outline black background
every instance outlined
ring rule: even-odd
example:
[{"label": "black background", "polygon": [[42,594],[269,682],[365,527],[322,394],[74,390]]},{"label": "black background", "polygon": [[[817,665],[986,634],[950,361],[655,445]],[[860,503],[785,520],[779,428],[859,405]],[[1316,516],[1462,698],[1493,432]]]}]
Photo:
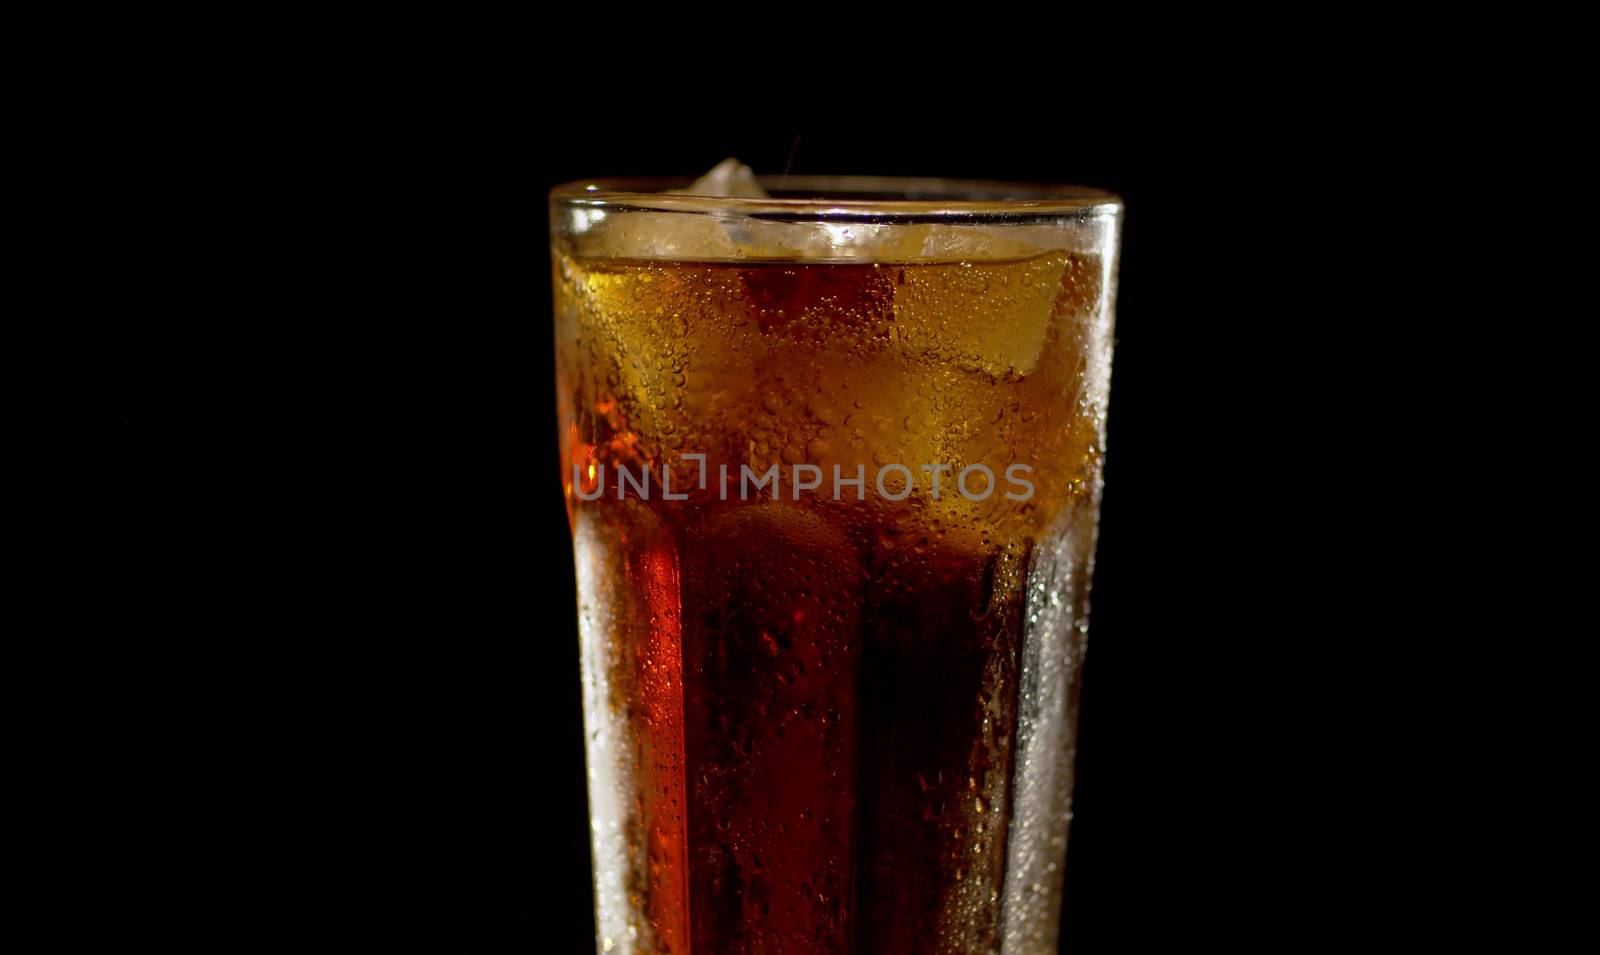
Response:
[{"label": "black background", "polygon": [[311,509],[299,569],[282,582],[297,609],[307,588],[337,596],[336,609],[305,609],[318,636],[303,638],[309,673],[287,652],[274,664],[296,670],[285,722],[305,745],[286,790],[318,833],[305,893],[351,900],[366,921],[463,950],[520,950],[581,952],[593,944],[573,576],[556,454],[545,193],[561,181],[612,175],[696,175],[730,155],[767,173],[920,175],[1079,183],[1113,190],[1126,200],[1104,503],[1083,700],[1077,798],[1066,876],[1063,950],[1104,951],[1256,935],[1300,893],[1295,861],[1312,853],[1305,823],[1286,808],[1304,785],[1281,770],[1298,745],[1279,704],[1297,693],[1307,615],[1287,598],[1299,558],[1266,529],[1312,520],[1317,504],[1285,494],[1298,467],[1279,452],[1296,423],[1289,389],[1309,349],[1286,271],[1306,240],[1290,220],[1308,196],[1289,146],[1211,126],[1131,123],[964,136],[945,128],[731,132],[576,128],[536,143],[473,133],[398,159],[378,155],[346,172],[364,191],[308,242],[304,265],[342,275],[338,296],[295,307],[321,370],[316,388],[289,375],[279,383],[311,433],[291,436],[281,486]]}]

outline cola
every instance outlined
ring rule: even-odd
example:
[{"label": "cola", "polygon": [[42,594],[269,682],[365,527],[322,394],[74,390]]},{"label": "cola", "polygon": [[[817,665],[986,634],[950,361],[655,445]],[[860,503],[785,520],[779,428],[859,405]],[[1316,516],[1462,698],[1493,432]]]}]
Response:
[{"label": "cola", "polygon": [[1072,784],[1072,755],[1102,469],[1110,364],[1116,208],[1089,201],[1021,225],[977,219],[906,220],[840,224],[822,215],[762,220],[762,199],[724,200],[709,221],[684,198],[651,207],[574,188],[551,199],[561,463],[575,545],[599,951],[634,953],[1025,953],[1054,951]]}]

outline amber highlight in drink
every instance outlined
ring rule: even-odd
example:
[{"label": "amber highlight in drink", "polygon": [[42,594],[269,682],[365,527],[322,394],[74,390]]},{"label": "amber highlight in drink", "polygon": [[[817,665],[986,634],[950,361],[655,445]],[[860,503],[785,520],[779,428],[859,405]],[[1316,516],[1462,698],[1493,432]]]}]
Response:
[{"label": "amber highlight in drink", "polygon": [[[572,185],[552,194],[552,244],[562,469],[575,540],[599,951],[630,953],[1040,953],[1054,950],[1070,804],[1072,752],[1099,494],[1110,361],[1117,203],[1080,190],[1014,201],[960,198],[961,184],[922,184],[921,202],[703,199]],[[760,475],[777,465],[778,486],[741,496],[741,467]],[[800,490],[794,466],[815,465],[821,487]],[[649,496],[616,479],[620,469],[649,476]],[[1030,495],[1005,480],[1008,466],[1023,465]],[[894,183],[815,183],[889,193]],[[834,473],[865,482],[834,488]]]}]

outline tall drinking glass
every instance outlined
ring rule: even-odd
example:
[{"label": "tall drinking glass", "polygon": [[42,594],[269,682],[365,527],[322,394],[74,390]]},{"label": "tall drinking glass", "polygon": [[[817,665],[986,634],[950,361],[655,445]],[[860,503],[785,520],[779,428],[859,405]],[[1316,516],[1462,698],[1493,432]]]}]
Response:
[{"label": "tall drinking glass", "polygon": [[584,181],[556,188],[550,198],[561,466],[575,546],[599,952],[628,953],[1042,953],[1055,951],[1070,812],[1076,713],[1102,475],[1120,201],[1096,190],[934,180],[787,177],[761,180],[772,198],[700,198],[662,181]]}]

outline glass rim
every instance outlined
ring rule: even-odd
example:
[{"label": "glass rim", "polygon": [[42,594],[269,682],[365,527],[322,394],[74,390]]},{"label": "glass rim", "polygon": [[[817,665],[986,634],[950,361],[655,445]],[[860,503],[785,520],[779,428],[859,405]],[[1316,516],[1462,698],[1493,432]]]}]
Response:
[{"label": "glass rim", "polygon": [[1120,215],[1124,206],[1120,197],[1103,189],[1074,185],[915,177],[790,175],[755,177],[765,189],[781,193],[771,198],[703,196],[664,191],[685,188],[694,181],[686,177],[612,177],[576,180],[553,187],[548,196],[551,205],[618,211],[646,211],[804,221],[871,221],[884,222],[940,220],[1021,221],[1058,218],[1089,218]]}]

